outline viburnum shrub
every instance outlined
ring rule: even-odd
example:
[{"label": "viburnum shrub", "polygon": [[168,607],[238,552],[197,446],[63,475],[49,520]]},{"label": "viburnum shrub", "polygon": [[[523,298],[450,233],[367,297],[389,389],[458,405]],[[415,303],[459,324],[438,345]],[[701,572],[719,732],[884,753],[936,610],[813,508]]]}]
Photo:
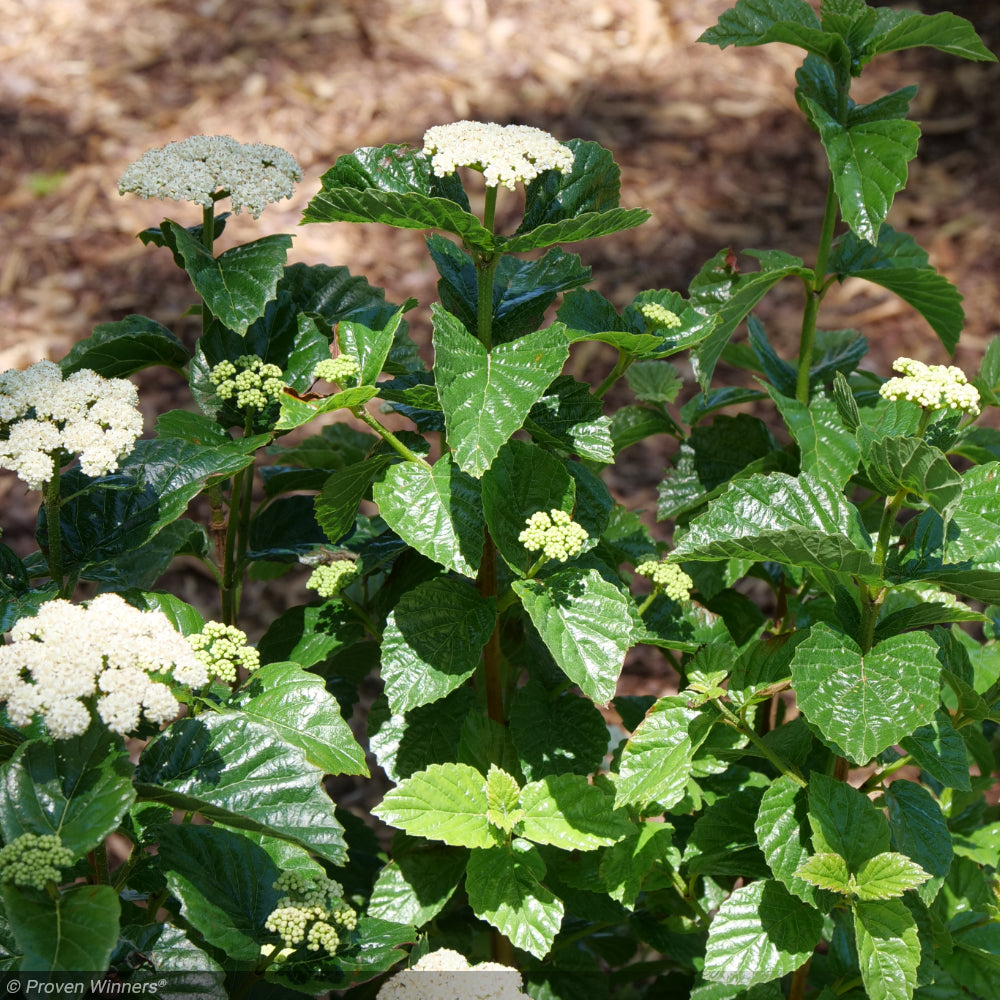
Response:
[{"label": "viburnum shrub", "polygon": [[[690,998],[694,1000],[993,1000],[1000,982],[999,825],[995,779],[1000,711],[1000,432],[977,419],[1000,405],[1000,339],[990,343],[977,374],[900,357],[893,373],[873,369],[863,331],[821,328],[821,304],[833,284],[859,277],[898,294],[916,310],[903,351],[927,356],[925,322],[951,353],[964,323],[959,294],[911,238],[885,224],[920,137],[907,115],[912,87],[857,105],[850,84],[878,54],[924,45],[970,60],[993,60],[966,20],[840,1],[740,0],[701,39],[721,47],[779,42],[806,49],[794,96],[827,155],[830,187],[812,262],[775,250],[718,251],[685,291],[647,289],[621,310],[587,286],[591,269],[560,246],[645,224],[647,212],[619,206],[619,170],[607,149],[522,126],[459,121],[429,129],[422,148],[392,144],[341,155],[304,212],[306,224],[371,223],[422,230],[439,277],[430,368],[408,336],[407,310],[342,266],[285,264],[291,237],[273,234],[216,254],[224,199],[256,216],[302,177],[285,151],[203,135],[148,153],[124,173],[121,192],[193,202],[203,211],[195,226],[168,219],[139,238],[169,252],[193,282],[203,329],[192,356],[170,329],[139,315],[101,326],[60,361],[0,375],[0,464],[43,493],[35,553],[22,560],[3,546],[0,779],[0,963],[6,970],[107,972],[172,994],[241,998],[341,992],[360,997]],[[613,500],[601,474],[639,440],[676,438],[656,514],[672,531],[667,546],[628,503]],[[144,439],[128,377],[154,364],[186,373],[194,406],[165,413]],[[800,284],[805,299],[798,356],[780,357],[753,308],[784,279]],[[176,556],[200,561],[219,589],[218,621],[156,586]],[[615,696],[626,653],[642,645],[677,671],[677,692]],[[287,609],[249,646],[242,592],[247,577],[280,592]],[[618,357],[595,386],[564,373],[574,343],[609,344]],[[500,191],[524,212],[512,232],[495,227]],[[737,386],[712,382],[719,359],[748,374]],[[607,393],[623,379],[635,401],[608,413]],[[689,358],[690,384],[667,358]],[[185,513],[200,494],[205,524]]]}]

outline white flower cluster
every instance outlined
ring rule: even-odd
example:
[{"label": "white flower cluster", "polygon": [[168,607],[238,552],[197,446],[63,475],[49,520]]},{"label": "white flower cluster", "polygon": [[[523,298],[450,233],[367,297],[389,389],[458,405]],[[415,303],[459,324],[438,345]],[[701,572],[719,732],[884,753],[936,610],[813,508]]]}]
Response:
[{"label": "white flower cluster", "polygon": [[57,834],[38,835],[25,832],[0,849],[0,881],[44,890],[47,882],[51,881],[58,884],[61,880],[61,869],[71,866],[74,859],[73,852],[62,844],[61,838]]},{"label": "white flower cluster", "polygon": [[903,399],[913,402],[927,410],[954,408],[973,416],[980,413],[980,396],[978,390],[968,382],[964,373],[956,366],[930,365],[905,357],[895,359],[892,366],[894,370],[902,373],[904,377],[895,377],[886,381],[879,390],[881,397],[891,400]]},{"label": "white flower cluster", "polygon": [[574,157],[572,150],[545,131],[529,126],[496,124],[464,120],[455,123],[431,127],[424,134],[423,154],[431,156],[434,175],[441,177],[454,173],[458,167],[470,167],[483,173],[488,187],[504,186],[513,191],[517,182],[529,182],[545,170],[555,170],[564,173],[573,167]]},{"label": "white flower cluster", "polygon": [[[326,877],[298,871],[282,872],[274,885],[275,889],[289,893],[279,899],[277,905],[265,922],[265,928],[281,937],[284,946],[278,954],[278,961],[286,960],[297,946],[305,942],[307,951],[325,950],[331,956],[335,954],[341,940],[337,928],[350,931],[357,926],[356,912],[342,901],[343,890],[339,883]],[[261,953],[266,956],[273,953],[275,945],[264,945]]]},{"label": "white flower cluster", "polygon": [[238,671],[242,669],[249,673],[259,669],[261,657],[255,648],[247,645],[247,634],[235,627],[217,622],[207,622],[202,631],[187,636],[187,641],[193,650],[195,657],[204,664],[210,677],[217,677],[229,684],[234,684],[238,678]]},{"label": "white flower cluster", "polygon": [[8,720],[17,727],[29,726],[36,714],[41,715],[53,739],[65,739],[84,733],[91,723],[91,713],[84,700],[97,695],[96,709],[102,721],[116,734],[125,735],[137,729],[141,715],[154,724],[170,721],[179,713],[179,704],[165,681],[171,680],[196,689],[208,683],[207,669],[161,611],[139,611],[114,593],[95,597],[85,608],[60,599],[42,603],[35,617],[21,618],[10,631],[11,642],[0,647],[0,702],[5,702]]},{"label": "white flower cluster", "polygon": [[82,471],[90,476],[99,476],[115,470],[120,459],[132,451],[136,440],[142,432],[142,416],[137,408],[138,396],[135,385],[125,379],[107,379],[86,368],[63,379],[62,370],[54,362],[41,361],[24,370],[9,370],[0,374],[0,467],[12,470],[33,489],[40,489],[73,454],[78,454]]},{"label": "white flower cluster", "polygon": [[279,398],[285,385],[282,370],[274,364],[265,363],[258,355],[242,355],[233,362],[226,360],[212,367],[209,373],[209,379],[216,388],[216,395],[223,400],[232,400],[238,409],[262,411]]},{"label": "white flower cluster", "polygon": [[585,529],[571,519],[570,515],[560,509],[552,509],[548,512],[538,511],[527,518],[525,529],[519,534],[518,539],[528,551],[541,551],[546,558],[564,562],[578,554],[589,537]]},{"label": "white flower cluster", "polygon": [[486,962],[470,965],[465,957],[450,949],[439,949],[422,957],[412,968],[401,971],[382,985],[376,1000],[453,1000],[457,997],[467,1000],[529,1000],[528,995],[521,991],[521,975],[516,969],[494,962]]},{"label": "white flower cluster", "polygon": [[691,577],[682,570],[679,565],[665,561],[646,560],[636,566],[636,572],[640,575],[650,578],[653,582],[657,589],[661,590],[669,599],[679,603],[690,599],[690,593],[694,585]]},{"label": "white flower cluster", "polygon": [[316,566],[306,583],[306,588],[316,590],[321,597],[331,598],[347,585],[356,577],[358,572],[354,563],[349,560],[339,560],[332,563]]},{"label": "white flower cluster", "polygon": [[141,197],[189,201],[207,208],[219,198],[229,195],[235,214],[246,208],[255,219],[267,205],[292,196],[295,182],[302,180],[302,170],[294,158],[280,147],[258,143],[243,144],[229,136],[210,136],[198,135],[150,150],[126,168],[119,181],[119,194],[134,193]]},{"label": "white flower cluster", "polygon": [[646,303],[640,307],[640,311],[652,328],[679,329],[682,324],[680,319],[675,313],[658,303]]},{"label": "white flower cluster", "polygon": [[341,354],[334,358],[326,359],[317,363],[312,373],[313,380],[320,379],[332,383],[341,383],[346,379],[356,376],[360,371],[358,363],[354,358]]}]

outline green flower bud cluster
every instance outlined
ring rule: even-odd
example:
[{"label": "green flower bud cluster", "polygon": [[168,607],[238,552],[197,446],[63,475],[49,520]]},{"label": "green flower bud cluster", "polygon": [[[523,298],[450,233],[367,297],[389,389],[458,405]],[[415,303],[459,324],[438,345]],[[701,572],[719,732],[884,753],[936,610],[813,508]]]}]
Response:
[{"label": "green flower bud cluster", "polygon": [[954,408],[973,416],[980,413],[980,396],[977,389],[969,384],[964,373],[956,366],[930,365],[908,358],[900,357],[893,362],[893,370],[900,372],[905,376],[888,379],[878,391],[882,397],[891,400],[903,399],[914,402],[926,410]]},{"label": "green flower bud cluster", "polygon": [[312,373],[313,380],[322,380],[332,383],[343,383],[346,379],[356,377],[360,370],[358,363],[354,358],[341,354],[336,357],[323,360],[316,364]]},{"label": "green flower bud cluster", "polygon": [[39,835],[24,833],[0,849],[0,881],[44,890],[49,880],[58,884],[61,880],[61,869],[71,866],[74,860],[73,851],[63,846],[59,835]]},{"label": "green flower bud cluster", "polygon": [[259,653],[255,648],[248,646],[246,633],[234,627],[217,622],[207,622],[204,627],[203,631],[186,637],[197,659],[204,663],[210,676],[215,676],[227,683],[234,684],[238,678],[238,672],[241,668],[249,673],[258,669],[260,665]]},{"label": "green flower bud cluster", "polygon": [[528,551],[541,551],[546,558],[565,562],[579,553],[589,536],[583,527],[571,519],[570,515],[560,509],[552,509],[547,513],[540,510],[527,518],[525,529],[519,534],[518,539]]},{"label": "green flower bud cluster", "polygon": [[[357,914],[342,899],[343,888],[336,881],[310,873],[293,871],[281,873],[273,888],[289,893],[279,899],[276,907],[269,915],[265,923],[265,928],[281,937],[284,947],[276,959],[281,962],[298,946],[305,942],[308,951],[326,950],[332,957],[341,941],[337,928],[352,930],[357,926]],[[273,945],[268,951],[262,950],[262,954],[269,955],[273,952]]]},{"label": "green flower bud cluster", "polygon": [[647,321],[648,325],[653,329],[663,328],[668,329],[679,329],[682,325],[680,318],[674,313],[658,303],[647,303],[640,306],[640,311]]},{"label": "green flower bud cluster", "polygon": [[336,595],[359,574],[356,565],[349,560],[339,560],[332,563],[317,566],[312,573],[306,583],[306,588],[316,590],[321,597],[330,598]]},{"label": "green flower bud cluster", "polygon": [[216,395],[223,400],[233,400],[238,409],[262,411],[279,398],[285,386],[281,369],[273,364],[265,364],[258,355],[245,355],[237,358],[234,362],[224,361],[212,367],[209,373],[209,379],[216,388]]},{"label": "green flower bud cluster", "polygon": [[679,565],[665,561],[646,560],[636,566],[636,573],[652,580],[656,588],[661,591],[670,599],[679,603],[690,599],[690,593],[694,585],[691,577],[682,570]]}]

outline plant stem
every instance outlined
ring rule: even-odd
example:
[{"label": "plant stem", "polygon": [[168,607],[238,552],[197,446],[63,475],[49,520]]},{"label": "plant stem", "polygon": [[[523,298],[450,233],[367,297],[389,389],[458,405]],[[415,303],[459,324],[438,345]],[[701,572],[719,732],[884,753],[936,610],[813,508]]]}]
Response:
[{"label": "plant stem", "polygon": [[793,975],[789,989],[788,1000],[803,1000],[807,987],[809,970],[811,962],[811,956],[803,965],[798,968]]},{"label": "plant stem", "polygon": [[677,871],[671,868],[671,880],[676,890],[684,901],[695,914],[703,928],[707,928],[710,922],[709,915],[690,891],[687,884]]},{"label": "plant stem", "polygon": [[238,615],[236,606],[235,579],[236,554],[239,516],[239,504],[243,491],[243,479],[248,470],[244,469],[234,475],[231,484],[229,503],[229,514],[227,518],[222,567],[221,597],[222,623],[235,626]]},{"label": "plant stem", "polygon": [[781,759],[761,738],[756,732],[734,713],[720,699],[712,699],[712,702],[729,723],[734,728],[747,738],[762,755],[783,775],[802,787],[807,788],[808,784],[791,765]]},{"label": "plant stem", "polygon": [[[43,496],[48,539],[46,558],[50,578],[59,585],[58,597],[68,598],[72,595],[67,592],[67,583],[64,570],[60,515],[61,503],[60,487],[61,483],[59,467],[55,467],[51,480],[45,485]],[[59,455],[53,460],[58,465]]]},{"label": "plant stem", "polygon": [[109,864],[106,841],[101,841],[94,849],[91,853],[91,862],[94,869],[97,884],[102,885],[106,885],[110,884],[110,875]]},{"label": "plant stem", "polygon": [[[490,637],[484,649],[483,656],[484,684],[489,718],[501,725],[506,725],[503,698],[502,668],[499,629],[499,613]],[[480,594],[484,599],[497,596],[498,585],[497,572],[497,553],[495,545],[487,530],[477,582]]]},{"label": "plant stem", "polygon": [[351,409],[352,414],[364,422],[389,444],[396,452],[406,459],[420,464],[427,468],[431,468],[430,464],[411,450],[390,431],[380,423],[366,411],[362,405]]},{"label": "plant stem", "polygon": [[602,399],[612,386],[625,372],[632,364],[635,360],[634,356],[623,351],[619,350],[617,360],[612,370],[594,392],[594,396],[599,399]]}]

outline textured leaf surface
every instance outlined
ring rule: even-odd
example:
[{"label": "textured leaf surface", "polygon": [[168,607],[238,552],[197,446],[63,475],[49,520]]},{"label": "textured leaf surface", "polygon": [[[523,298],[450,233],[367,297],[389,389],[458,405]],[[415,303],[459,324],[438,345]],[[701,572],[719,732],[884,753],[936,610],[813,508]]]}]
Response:
[{"label": "textured leaf surface", "polygon": [[499,344],[489,354],[474,336],[468,333],[459,320],[439,307],[435,307],[433,336],[438,392],[445,418],[448,442],[461,469],[478,478],[489,468],[501,447],[522,425],[529,412],[561,370],[568,356],[568,344],[560,326],[533,333],[508,344]]},{"label": "textured leaf surface", "polygon": [[293,662],[277,662],[265,665],[249,677],[229,701],[231,706],[275,730],[283,740],[302,749],[309,763],[329,774],[353,774],[369,776],[363,751],[340,712],[337,701],[327,691],[323,679]]},{"label": "textured leaf surface", "polygon": [[466,763],[434,764],[404,780],[386,794],[379,806],[373,811],[382,820],[405,831],[412,836],[423,836],[429,839],[443,841],[452,846],[485,848],[495,845],[494,835],[486,818],[487,802],[484,776]]},{"label": "textured leaf surface", "polygon": [[342,409],[353,409],[362,405],[377,394],[376,386],[368,385],[348,388],[316,400],[304,400],[287,391],[281,395],[279,416],[275,426],[276,431],[289,431],[307,424],[319,416]]},{"label": "textured leaf surface", "polygon": [[817,888],[827,890],[844,895],[851,895],[850,875],[846,862],[839,855],[830,853],[821,853],[812,856],[799,866],[795,873],[796,877]]},{"label": "textured leaf surface", "polygon": [[547,954],[560,927],[564,911],[563,904],[539,881],[545,875],[545,867],[536,849],[525,843],[516,841],[513,845],[473,852],[469,860],[466,881],[469,903],[476,915],[490,923],[508,937],[515,946],[540,958]]},{"label": "textured leaf surface", "polygon": [[873,42],[876,54],[916,47],[931,47],[962,58],[981,61],[996,61],[996,56],[985,47],[968,20],[952,13],[946,12],[928,15],[905,10],[891,12],[887,29],[880,33]]},{"label": "textured leaf surface", "polygon": [[920,945],[915,920],[900,900],[889,900],[882,902],[861,902],[855,909],[855,929],[860,968],[865,987],[871,1000],[910,1000],[917,982],[917,969],[920,959]]},{"label": "textured leaf surface", "polygon": [[850,786],[814,771],[809,781],[809,818],[816,853],[834,853],[844,858],[850,871],[856,871],[870,858],[889,850],[889,829],[884,816],[864,794]]},{"label": "textured leaf surface", "polygon": [[588,386],[568,376],[559,376],[551,385],[549,393],[541,398],[530,410],[524,426],[536,441],[579,456],[606,463],[614,460],[610,417],[604,416],[602,403],[591,392]]},{"label": "textured leaf surface", "polygon": [[315,499],[315,519],[331,542],[336,542],[354,530],[360,504],[365,498],[374,481],[391,462],[388,456],[376,455],[339,470],[326,478],[320,491]]},{"label": "textured leaf surface", "polygon": [[918,766],[946,787],[967,790],[971,787],[968,756],[964,742],[952,725],[950,715],[938,709],[931,721],[900,741],[900,746],[913,757]]},{"label": "textured leaf surface", "polygon": [[797,647],[792,662],[792,678],[801,711],[854,762],[861,765],[930,721],[938,705],[941,670],[935,642],[925,633],[913,632],[889,637],[864,655],[853,640],[821,624],[813,627],[808,637]]},{"label": "textured leaf surface", "polygon": [[392,861],[382,869],[373,888],[368,908],[368,915],[398,923],[409,924],[420,927],[439,913],[454,892],[464,873],[469,855],[466,850],[397,835],[393,843]]},{"label": "textured leaf surface", "polygon": [[643,634],[641,621],[629,595],[603,578],[596,568],[582,570],[558,570],[542,579],[514,581],[513,586],[546,646],[561,669],[593,701],[604,705],[613,697],[626,652]]},{"label": "textured leaf surface", "polygon": [[710,926],[703,973],[706,979],[746,987],[766,982],[793,971],[807,961],[822,933],[823,921],[818,911],[789,893],[780,882],[762,880],[736,890],[720,907]]},{"label": "textured leaf surface", "polygon": [[347,858],[342,828],[335,817],[333,804],[322,787],[323,771],[308,763],[302,750],[279,739],[273,729],[241,714],[226,712],[206,712],[195,718],[182,718],[144,748],[135,780],[140,797],[201,814],[230,826],[289,840],[338,865]]},{"label": "textured leaf surface", "polygon": [[894,781],[886,789],[889,823],[893,847],[918,865],[933,878],[918,888],[917,893],[929,906],[951,867],[954,854],[950,832],[940,806],[931,794],[924,787],[908,781]]},{"label": "textured leaf surface", "polygon": [[646,878],[657,868],[663,865],[671,855],[673,828],[670,824],[655,822],[645,822],[635,831],[602,854],[599,870],[601,880],[610,895],[628,909],[633,909]]},{"label": "textured leaf surface", "polygon": [[[705,874],[717,877],[736,874],[749,878],[766,878],[770,873],[758,844],[754,827],[763,793],[762,788],[743,788],[713,801],[696,820],[684,850],[683,861],[688,874]],[[698,720],[698,727],[703,729],[712,717],[704,716]],[[714,733],[724,733],[720,727]]]},{"label": "textured leaf surface", "polygon": [[905,891],[916,888],[932,877],[918,864],[906,856],[896,852],[885,852],[866,861],[859,869],[856,875],[856,893],[859,900],[866,901],[883,900],[901,896]]},{"label": "textured leaf surface", "polygon": [[421,584],[402,596],[387,621],[383,637],[381,660],[381,673],[392,713],[398,713],[439,700],[464,683],[473,673],[496,623],[495,599],[484,599],[474,587],[461,581],[445,578],[436,578]]},{"label": "textured leaf surface", "polygon": [[94,723],[79,737],[51,742],[32,740],[21,744],[11,759],[0,768],[0,827],[6,844],[25,833],[58,835],[65,846],[81,857],[94,848],[116,829],[136,798],[131,779],[133,768],[120,740],[114,737],[102,726]]},{"label": "textured leaf surface", "polygon": [[386,325],[378,329],[372,329],[362,323],[346,320],[339,322],[335,331],[341,351],[356,358],[360,368],[358,380],[360,385],[373,385],[384,368],[392,346],[404,322],[403,311],[399,309]]},{"label": "textured leaf surface", "polygon": [[632,826],[622,813],[614,813],[614,798],[600,787],[590,784],[585,776],[570,774],[552,775],[527,785],[521,791],[521,805],[525,813],[520,828],[522,837],[537,843],[552,845],[563,849],[587,851],[612,844],[632,832]]},{"label": "textured leaf surface", "polygon": [[274,620],[257,645],[263,663],[293,661],[305,668],[321,663],[336,652],[357,642],[364,634],[362,626],[340,600],[329,600],[321,603],[295,606]]},{"label": "textured leaf surface", "polygon": [[960,502],[963,490],[963,479],[952,467],[944,453],[921,439],[908,437],[884,437],[867,445],[864,450],[864,466],[869,479],[879,492],[889,496],[904,488],[924,501],[943,518],[949,518]]},{"label": "textured leaf surface", "polygon": [[236,961],[254,961],[260,954],[260,939],[267,935],[263,924],[277,904],[279,894],[272,886],[280,871],[263,849],[231,830],[190,824],[164,826],[159,833],[158,861],[172,891],[180,902],[182,916],[201,933],[207,941]]},{"label": "textured leaf surface", "polygon": [[82,369],[89,369],[106,378],[125,378],[148,367],[162,365],[180,371],[188,364],[189,354],[183,344],[170,330],[148,317],[130,314],[121,321],[96,325],[91,336],[74,344],[68,353],[59,363],[64,377]]}]

